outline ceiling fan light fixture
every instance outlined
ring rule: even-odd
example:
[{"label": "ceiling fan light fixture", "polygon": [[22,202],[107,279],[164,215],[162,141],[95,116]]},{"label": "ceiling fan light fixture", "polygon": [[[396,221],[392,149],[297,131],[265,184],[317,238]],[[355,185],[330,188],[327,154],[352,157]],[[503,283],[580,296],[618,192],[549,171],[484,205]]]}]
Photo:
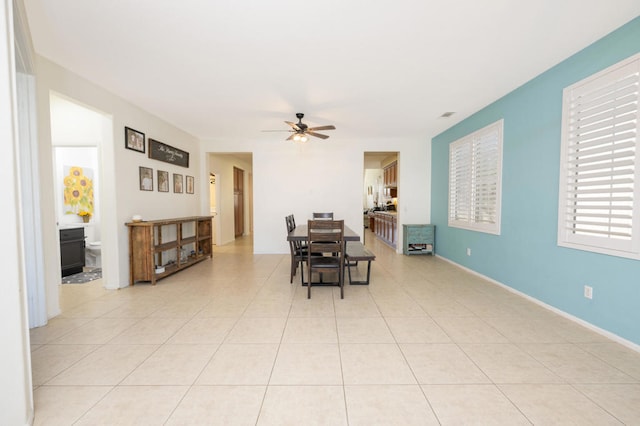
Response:
[{"label": "ceiling fan light fixture", "polygon": [[293,140],[297,142],[307,142],[308,140],[307,136],[303,133],[297,133],[293,136]]}]

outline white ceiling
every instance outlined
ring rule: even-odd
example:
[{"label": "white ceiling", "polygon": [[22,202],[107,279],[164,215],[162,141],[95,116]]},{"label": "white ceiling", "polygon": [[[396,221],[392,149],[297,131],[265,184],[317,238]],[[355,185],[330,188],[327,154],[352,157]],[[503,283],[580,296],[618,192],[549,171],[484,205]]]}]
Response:
[{"label": "white ceiling", "polygon": [[[24,0],[36,52],[90,80],[199,138],[219,140],[284,140],[288,134],[260,132],[265,129],[288,129],[283,120],[296,121],[295,112],[304,112],[308,126],[334,124],[337,130],[324,132],[334,139],[389,138],[427,140],[639,15],[639,0],[468,0],[450,1],[418,0],[326,0],[319,2],[284,0],[215,1],[211,0]],[[457,112],[449,119],[439,118],[446,111]]]}]

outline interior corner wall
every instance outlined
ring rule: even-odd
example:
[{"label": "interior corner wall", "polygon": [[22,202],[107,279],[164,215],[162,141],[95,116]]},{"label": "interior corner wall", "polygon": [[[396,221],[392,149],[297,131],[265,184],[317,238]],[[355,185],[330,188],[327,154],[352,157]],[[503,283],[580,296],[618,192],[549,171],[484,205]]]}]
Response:
[{"label": "interior corner wall", "polygon": [[[113,289],[128,286],[128,234],[126,224],[136,213],[148,220],[190,216],[201,214],[200,191],[193,194],[162,193],[157,191],[157,169],[196,178],[196,191],[199,179],[209,179],[201,171],[199,142],[195,137],[169,124],[110,92],[42,57],[37,57],[36,72],[38,91],[38,129],[40,138],[39,159],[41,166],[42,205],[43,211],[55,211],[52,184],[54,175],[51,143],[50,99],[52,93],[112,118],[110,124],[105,123],[101,137],[102,202],[102,253],[105,287]],[[60,282],[59,248],[55,218],[43,218],[43,243],[46,262],[46,285],[56,287]],[[190,153],[190,160],[188,169],[148,158],[148,138],[152,138]],[[142,153],[124,148],[124,126],[130,127],[146,134],[147,142],[146,152]],[[154,191],[141,191],[139,184],[139,166],[152,168],[154,176]]]},{"label": "interior corner wall", "polygon": [[[636,345],[640,344],[640,310],[637,303],[640,298],[640,261],[560,247],[557,245],[558,201],[562,104],[563,89],[640,51],[640,17],[629,23],[581,51],[453,127],[434,138],[432,142],[432,219],[437,228],[436,239],[439,255],[499,282]],[[503,117],[504,122],[501,235],[493,235],[448,227],[448,155],[450,143]],[[583,285],[593,286],[593,300],[583,298]],[[472,256],[466,256],[467,247],[471,249]]]},{"label": "interior corner wall", "polygon": [[[203,141],[202,151],[212,153],[225,153],[244,152],[253,154],[253,233],[254,253],[288,253],[284,216],[294,214],[297,223],[304,224],[314,211],[333,211],[336,217],[344,219],[346,225],[363,235],[362,200],[365,152],[380,152],[397,151],[399,155],[399,227],[404,223],[430,223],[430,177],[429,170],[431,146],[427,140],[403,140],[391,139],[369,140],[344,140],[337,134],[325,141],[314,140],[301,144],[280,140],[263,140]],[[214,167],[212,172],[219,173]]]}]

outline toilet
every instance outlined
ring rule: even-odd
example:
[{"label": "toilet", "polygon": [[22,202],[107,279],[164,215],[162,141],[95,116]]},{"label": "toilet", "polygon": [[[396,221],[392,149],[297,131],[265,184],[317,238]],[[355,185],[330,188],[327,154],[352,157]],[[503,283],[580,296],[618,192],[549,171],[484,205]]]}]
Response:
[{"label": "toilet", "polygon": [[97,268],[101,268],[101,241],[91,242],[86,245],[85,250],[86,266]]}]

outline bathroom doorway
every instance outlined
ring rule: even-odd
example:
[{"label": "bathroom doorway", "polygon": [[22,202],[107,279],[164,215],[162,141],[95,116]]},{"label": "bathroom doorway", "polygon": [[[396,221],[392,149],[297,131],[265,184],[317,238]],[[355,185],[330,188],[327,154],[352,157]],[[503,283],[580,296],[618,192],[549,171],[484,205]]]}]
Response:
[{"label": "bathroom doorway", "polygon": [[[51,140],[53,148],[54,172],[54,189],[57,232],[72,229],[82,229],[85,243],[83,266],[85,271],[102,271],[101,218],[100,212],[101,208],[102,183],[99,178],[102,176],[100,154],[103,140],[104,115],[55,94],[51,94],[50,100],[51,110]],[[65,258],[62,254],[61,263]]]}]

